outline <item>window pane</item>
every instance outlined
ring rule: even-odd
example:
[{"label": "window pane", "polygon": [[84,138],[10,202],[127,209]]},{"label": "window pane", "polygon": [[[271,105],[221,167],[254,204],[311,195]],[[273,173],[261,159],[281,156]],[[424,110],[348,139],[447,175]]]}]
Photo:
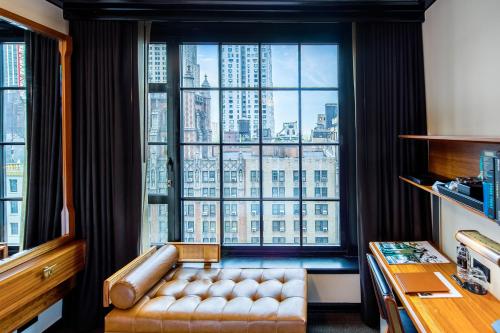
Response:
[{"label": "window pane", "polygon": [[284,197],[291,198],[294,196],[293,187],[293,171],[299,169],[299,150],[297,146],[262,146],[263,188],[263,197],[268,198],[275,198]]},{"label": "window pane", "polygon": [[222,100],[223,128],[224,133],[223,138],[223,142],[228,143],[253,142],[258,142],[259,138],[259,95],[258,91],[238,91],[224,91]]},{"label": "window pane", "polygon": [[166,44],[156,43],[151,43],[149,46],[148,72],[148,83],[167,83],[167,48]]},{"label": "window pane", "polygon": [[167,184],[168,178],[168,174],[167,165],[168,161],[167,146],[165,145],[149,145],[148,148],[147,173],[147,188],[149,194],[167,194],[168,192]]},{"label": "window pane", "polygon": [[167,93],[148,93],[148,100],[149,104],[148,109],[148,142],[167,142]]},{"label": "window pane", "polygon": [[151,244],[160,244],[168,242],[168,204],[148,204],[147,213],[148,211],[148,219],[150,231],[150,240]]},{"label": "window pane", "polygon": [[263,91],[262,95],[263,99],[266,103],[263,104],[263,114],[262,119],[263,129],[263,140],[267,142],[292,143],[298,143],[299,138],[298,119],[298,110],[299,104],[297,91]]},{"label": "window pane", "polygon": [[3,132],[4,130],[3,140],[9,142],[25,142],[26,106],[26,90],[7,90],[3,92]]},{"label": "window pane", "polygon": [[337,67],[338,49],[337,45],[329,44],[331,45],[301,45],[301,87],[338,87],[338,72]]},{"label": "window pane", "polygon": [[283,88],[298,87],[298,44],[288,45],[271,44],[267,45],[261,45],[261,87],[270,87]]},{"label": "window pane", "polygon": [[226,198],[258,198],[260,195],[260,188],[257,176],[259,169],[259,146],[223,146],[223,196]]},{"label": "window pane", "polygon": [[184,230],[184,242],[193,242],[216,243],[218,242],[220,214],[219,209],[219,202],[215,201],[183,201]]},{"label": "window pane", "polygon": [[187,88],[198,88],[196,87],[211,88],[218,87],[219,78],[218,75],[218,45],[202,44],[185,44],[181,46],[182,71],[181,86]]},{"label": "window pane", "polygon": [[255,245],[260,243],[260,215],[256,207],[260,203],[257,201],[225,201],[223,204],[223,221],[224,235],[223,244],[232,246],[237,245]]},{"label": "window pane", "polygon": [[25,146],[8,146],[4,146],[4,166],[5,178],[4,189],[5,197],[16,197],[18,198],[23,196],[23,177],[25,157]]},{"label": "window pane", "polygon": [[302,187],[307,189],[304,193],[304,198],[339,198],[339,170],[340,166],[339,157],[339,151],[338,146],[302,146],[302,166],[304,171],[306,171],[310,181],[304,182],[302,183]]},{"label": "window pane", "polygon": [[[220,184],[211,180],[214,178],[209,176],[215,174],[216,176],[219,172],[219,147],[215,146],[196,146],[188,145],[183,147],[183,178],[183,197],[219,197]],[[209,177],[208,179],[204,179],[203,175],[208,173]]]},{"label": "window pane", "polygon": [[25,78],[25,47],[24,43],[3,43],[2,47],[3,57],[2,61],[3,67],[3,87],[25,87],[26,83]]},{"label": "window pane", "polygon": [[291,201],[265,201],[263,204],[264,209],[263,213],[264,233],[264,244],[267,245],[281,246],[286,245],[291,245],[295,244],[294,239],[296,237],[300,237],[300,231],[294,229],[294,223],[295,219],[293,212],[293,206],[299,202]]},{"label": "window pane", "polygon": [[222,85],[224,87],[232,87],[236,88],[241,87],[259,87],[259,72],[258,68],[259,64],[258,44],[244,45],[226,45],[222,45],[221,65]]},{"label": "window pane", "polygon": [[[324,246],[322,245],[330,246],[334,245],[336,246],[340,245],[340,237],[339,202],[329,202],[323,201],[317,202],[306,202],[310,209],[307,219],[308,223],[307,230],[303,232],[304,241],[304,245],[319,246]],[[306,215],[302,218],[306,221]],[[305,239],[305,238],[307,238],[307,243]]]},{"label": "window pane", "polygon": [[219,94],[217,91],[197,90],[184,90],[182,96],[182,130],[184,142],[193,143],[217,143],[219,140]]},{"label": "window pane", "polygon": [[303,91],[301,96],[302,110],[302,141],[308,143],[338,143],[338,138],[339,122],[338,95],[338,91]]}]

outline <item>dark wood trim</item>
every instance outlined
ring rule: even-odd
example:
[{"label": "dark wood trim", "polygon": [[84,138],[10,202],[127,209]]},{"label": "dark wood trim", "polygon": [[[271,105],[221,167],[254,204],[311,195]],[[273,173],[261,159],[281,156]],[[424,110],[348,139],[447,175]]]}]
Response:
[{"label": "dark wood trim", "polygon": [[345,22],[375,20],[380,21],[413,21],[424,22],[424,10],[432,4],[432,0],[408,0],[390,1],[386,0],[374,1],[327,0],[315,1],[310,0],[262,1],[221,0],[217,1],[199,0],[171,1],[163,0],[140,2],[131,0],[109,1],[64,0],[64,18],[69,19],[143,19],[169,21],[256,22]]}]

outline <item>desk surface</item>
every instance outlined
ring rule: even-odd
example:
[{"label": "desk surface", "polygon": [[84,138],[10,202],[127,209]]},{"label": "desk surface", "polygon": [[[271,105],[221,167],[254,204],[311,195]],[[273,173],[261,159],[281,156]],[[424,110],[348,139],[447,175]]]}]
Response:
[{"label": "desk surface", "polygon": [[[453,263],[439,264],[415,264],[389,265],[375,243],[371,242],[370,248],[381,268],[396,292],[416,327],[421,332],[494,332],[491,325],[493,322],[500,319],[500,302],[493,296],[489,293],[484,296],[476,295],[461,288],[449,277],[456,272],[456,265]],[[407,272],[437,272],[441,272],[457,289],[462,294],[463,298],[446,298],[426,299],[420,298],[416,295],[408,295],[403,292],[401,286],[395,277],[394,273]]]}]

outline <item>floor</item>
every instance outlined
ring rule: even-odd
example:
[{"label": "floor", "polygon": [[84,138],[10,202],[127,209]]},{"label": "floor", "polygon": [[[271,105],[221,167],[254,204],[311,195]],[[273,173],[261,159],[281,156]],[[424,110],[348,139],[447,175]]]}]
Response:
[{"label": "floor", "polygon": [[[361,321],[359,313],[355,312],[348,313],[308,313],[308,328],[307,333],[375,333],[378,331],[365,326]],[[61,323],[59,323],[45,332],[50,333],[69,333],[71,331],[61,325]],[[99,333],[103,330],[97,330],[91,333]]]},{"label": "floor", "polygon": [[375,333],[379,331],[370,328],[362,323],[359,313],[355,312],[353,313],[314,313],[308,314],[308,333]]}]

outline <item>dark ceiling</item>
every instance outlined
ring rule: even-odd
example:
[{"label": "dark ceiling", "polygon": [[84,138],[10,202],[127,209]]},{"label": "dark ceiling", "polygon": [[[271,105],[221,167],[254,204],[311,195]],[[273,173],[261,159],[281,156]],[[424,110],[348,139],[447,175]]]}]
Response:
[{"label": "dark ceiling", "polygon": [[423,13],[435,0],[305,0],[171,0],[46,0],[64,9],[65,19],[144,19],[182,21],[264,21],[268,22],[281,21],[298,21],[321,22],[373,20],[406,21],[423,21]]}]

